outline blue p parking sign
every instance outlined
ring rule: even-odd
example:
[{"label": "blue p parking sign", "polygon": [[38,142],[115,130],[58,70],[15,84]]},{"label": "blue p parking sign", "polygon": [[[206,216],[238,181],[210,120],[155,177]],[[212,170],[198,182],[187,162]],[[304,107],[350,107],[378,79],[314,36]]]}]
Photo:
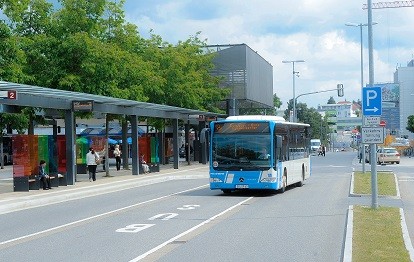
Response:
[{"label": "blue p parking sign", "polygon": [[366,87],[362,89],[362,99],[363,115],[366,116],[381,116],[382,112],[382,96],[381,87]]}]

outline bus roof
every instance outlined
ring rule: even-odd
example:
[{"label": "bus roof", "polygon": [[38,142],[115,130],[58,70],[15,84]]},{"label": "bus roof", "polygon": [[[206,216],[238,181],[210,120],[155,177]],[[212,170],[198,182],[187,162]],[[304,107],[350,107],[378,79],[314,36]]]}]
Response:
[{"label": "bus roof", "polygon": [[302,123],[298,123],[290,122],[286,121],[283,117],[270,115],[240,115],[236,116],[230,116],[225,119],[225,121],[253,121],[257,120],[266,121],[272,121],[280,123],[282,123],[290,125],[309,126],[311,126],[310,125]]},{"label": "bus roof", "polygon": [[280,122],[285,122],[285,120],[283,117],[270,115],[240,115],[236,116],[230,116],[225,119],[228,120],[264,120]]}]

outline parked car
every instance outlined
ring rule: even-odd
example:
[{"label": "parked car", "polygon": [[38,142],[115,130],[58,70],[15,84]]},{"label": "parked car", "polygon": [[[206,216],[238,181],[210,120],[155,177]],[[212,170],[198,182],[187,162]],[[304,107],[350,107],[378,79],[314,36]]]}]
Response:
[{"label": "parked car", "polygon": [[394,163],[399,164],[400,162],[400,155],[398,151],[394,148],[390,148],[386,147],[388,148],[379,148],[377,151],[377,162],[378,164],[385,163]]},{"label": "parked car", "polygon": [[[377,149],[377,162],[378,164],[393,163],[399,164],[400,162],[400,155],[398,151],[394,148],[390,147],[382,147]],[[369,163],[370,156],[369,149],[367,154],[366,152],[366,157],[365,162],[368,163]]]}]

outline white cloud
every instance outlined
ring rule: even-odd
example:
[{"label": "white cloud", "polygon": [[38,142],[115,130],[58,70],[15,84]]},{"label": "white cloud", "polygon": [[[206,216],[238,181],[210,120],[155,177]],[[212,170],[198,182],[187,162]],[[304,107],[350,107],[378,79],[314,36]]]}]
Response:
[{"label": "white cloud", "polygon": [[[173,43],[185,39],[201,30],[201,39],[208,38],[208,44],[234,44],[245,43],[274,66],[274,90],[281,99],[284,105],[292,98],[292,66],[280,62],[284,60],[302,59],[307,62],[298,64],[296,69],[300,72],[300,77],[296,79],[296,94],[318,91],[335,88],[337,83],[343,83],[345,88],[345,99],[350,100],[359,100],[361,95],[360,54],[360,43],[359,28],[345,26],[346,22],[367,23],[367,11],[361,9],[366,0],[350,1],[334,0],[299,0],[295,1],[281,0],[258,0],[254,1],[240,0],[181,1],[177,0],[159,0],[151,7],[153,1],[146,1],[145,8],[127,9],[126,14],[129,21],[137,24],[142,35],[146,35],[150,28],[166,40]],[[414,8],[373,10],[373,21],[379,22],[374,27],[374,81],[385,82],[393,81],[393,73],[397,64],[406,65],[414,53],[412,27],[414,23]],[[336,92],[328,92],[315,95],[303,96],[300,101],[314,107],[327,101],[331,95],[338,101],[343,99],[336,97]],[[364,26],[364,83],[369,82],[368,59],[367,28]],[[134,0],[127,0],[127,5],[134,5]]]}]

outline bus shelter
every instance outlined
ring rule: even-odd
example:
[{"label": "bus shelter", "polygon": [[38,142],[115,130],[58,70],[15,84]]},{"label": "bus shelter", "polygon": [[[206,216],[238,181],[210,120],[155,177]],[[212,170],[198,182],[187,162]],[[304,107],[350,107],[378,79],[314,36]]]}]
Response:
[{"label": "bus shelter", "polygon": [[[187,123],[191,115],[197,115],[214,118],[220,115],[215,113],[164,105],[128,100],[84,93],[67,91],[15,83],[0,81],[0,95],[4,99],[0,99],[0,112],[5,112],[10,113],[17,112],[20,106],[42,108],[46,118],[52,119],[52,123],[54,119],[63,114],[65,125],[66,172],[65,177],[68,185],[74,185],[76,177],[76,136],[75,129],[76,123],[75,112],[98,112],[104,114],[115,114],[127,116],[130,120],[131,132],[131,137],[132,175],[139,175],[138,117],[151,117],[167,119],[171,119],[173,132],[173,167],[178,170],[179,162],[179,144],[178,146],[179,119]],[[128,147],[127,136],[128,126],[126,123],[122,128],[122,145],[126,148]],[[55,123],[53,126],[53,136],[57,137],[57,127]],[[202,129],[206,124],[204,120],[199,122],[199,125]],[[129,163],[124,158],[124,162]]]}]

